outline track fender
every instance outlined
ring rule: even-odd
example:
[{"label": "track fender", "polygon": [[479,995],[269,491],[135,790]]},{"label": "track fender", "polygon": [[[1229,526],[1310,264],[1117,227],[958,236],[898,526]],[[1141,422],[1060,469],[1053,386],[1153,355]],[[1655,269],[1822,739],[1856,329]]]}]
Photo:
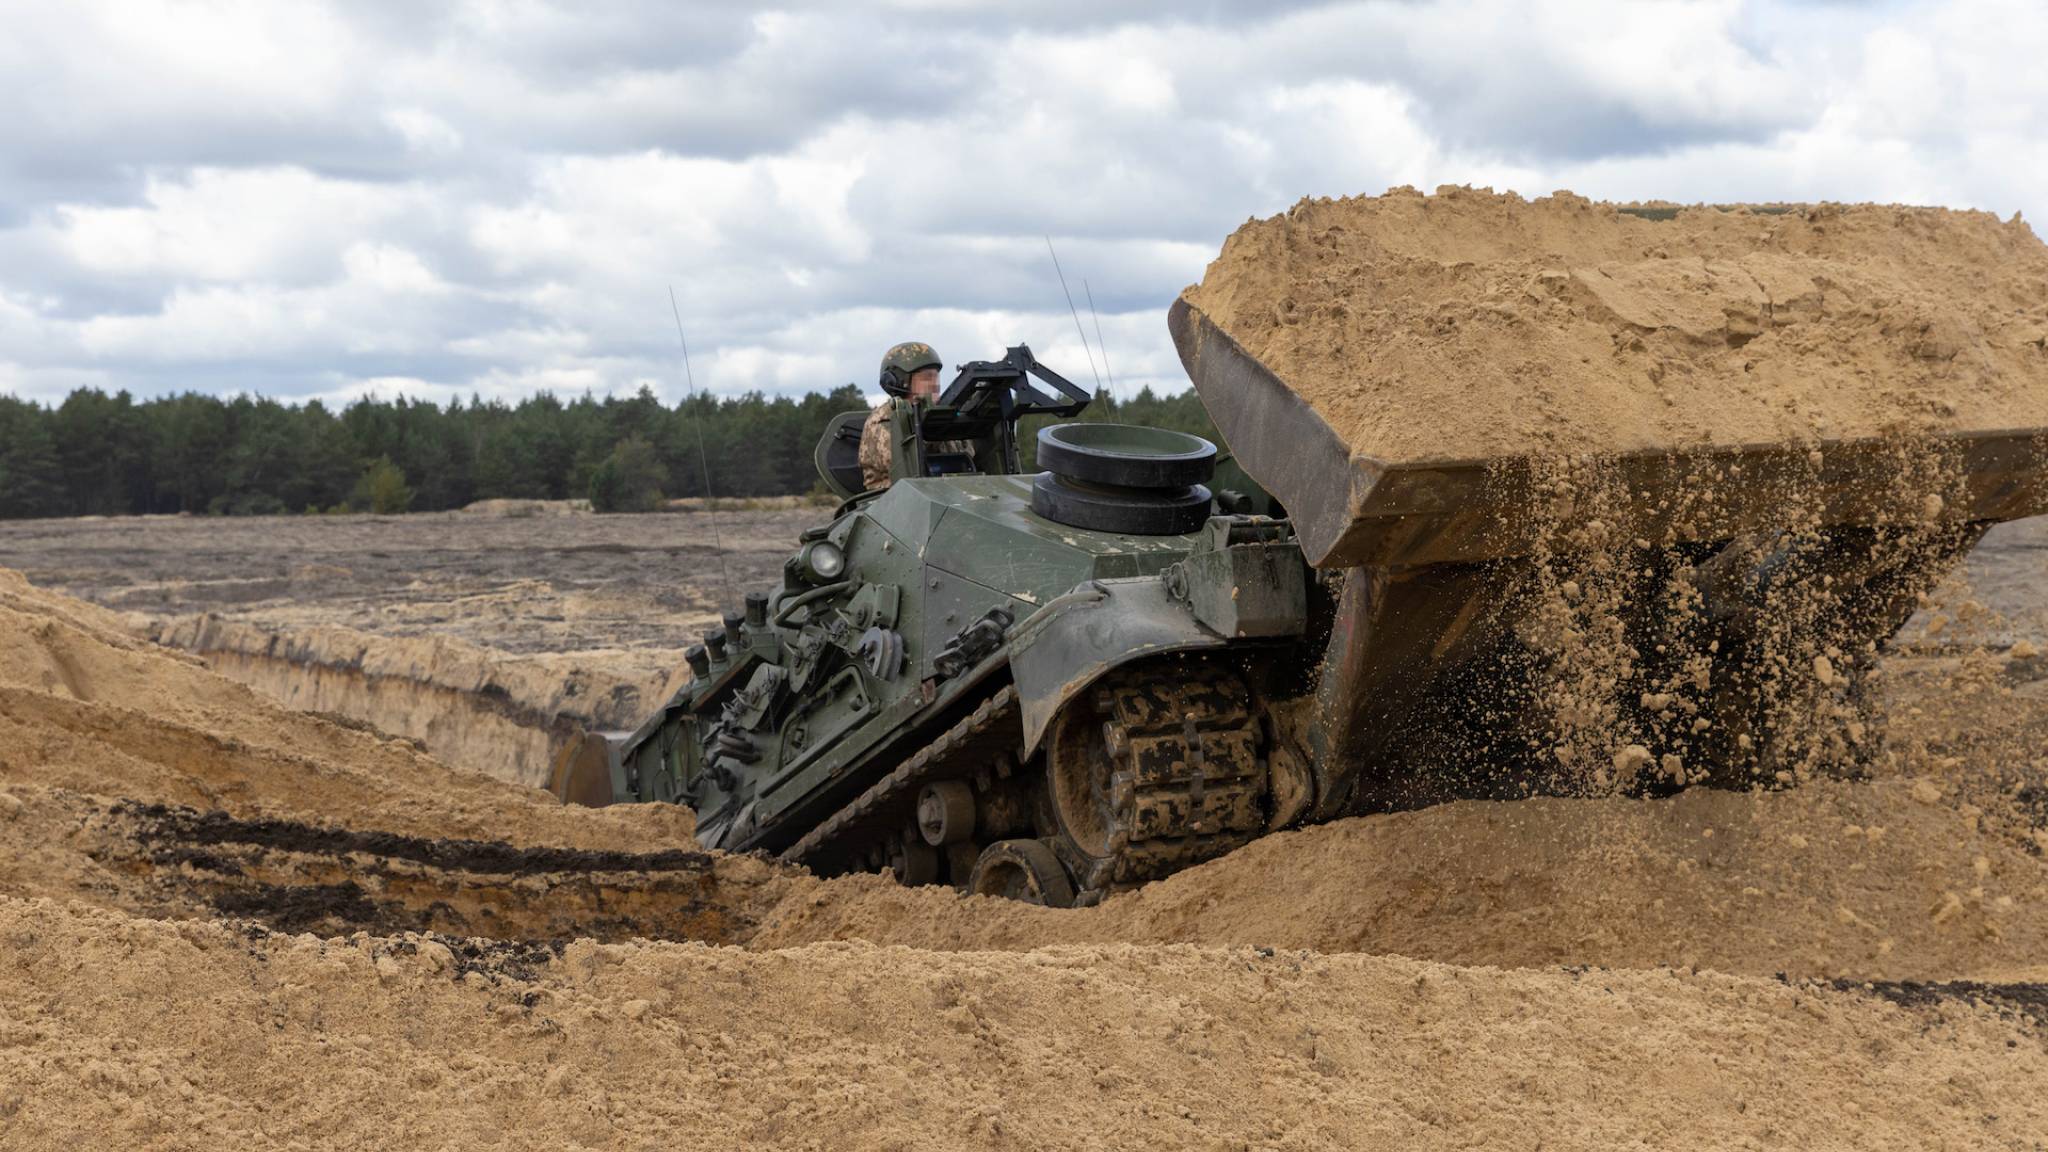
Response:
[{"label": "track fender", "polygon": [[1172,599],[1162,579],[1146,578],[1089,581],[1047,604],[1011,633],[1008,648],[1013,680],[1020,699],[1024,756],[1032,756],[1061,706],[1110,670],[1132,661],[1169,652],[1224,648],[1227,639],[1203,626],[1182,604]]}]

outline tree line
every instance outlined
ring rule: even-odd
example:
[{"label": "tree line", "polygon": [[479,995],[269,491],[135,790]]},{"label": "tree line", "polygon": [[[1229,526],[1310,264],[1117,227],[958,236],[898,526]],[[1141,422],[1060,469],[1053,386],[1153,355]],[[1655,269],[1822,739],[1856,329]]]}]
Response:
[{"label": "tree line", "polygon": [[[726,498],[801,494],[820,490],[811,453],[831,416],[866,405],[860,389],[851,385],[796,397],[752,393],[721,398],[699,395],[668,406],[645,387],[633,395],[562,399],[543,392],[511,404],[474,397],[444,405],[402,397],[357,399],[337,411],[317,400],[296,404],[260,397],[189,393],[139,400],[126,393],[79,388],[54,407],[0,395],[0,518],[179,513],[233,515],[446,510],[487,498],[590,499],[601,510],[639,510],[669,498],[707,495]],[[1162,396],[1147,389],[1119,403],[1101,393],[1082,419],[1117,419],[1215,436],[1193,392]],[[1020,438],[1033,444],[1034,426]]]}]

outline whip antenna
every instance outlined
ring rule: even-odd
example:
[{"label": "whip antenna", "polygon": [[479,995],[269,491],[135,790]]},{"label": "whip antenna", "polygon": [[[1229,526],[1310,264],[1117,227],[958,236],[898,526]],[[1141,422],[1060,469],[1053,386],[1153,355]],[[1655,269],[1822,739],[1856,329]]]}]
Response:
[{"label": "whip antenna", "polygon": [[1116,388],[1107,355],[1106,345],[1101,332],[1099,317],[1088,281],[1084,277],[1084,296],[1091,307],[1091,316],[1096,332],[1096,344],[1101,354],[1103,375],[1107,378],[1108,387],[1113,403],[1116,399]]},{"label": "whip antenna", "polygon": [[1099,392],[1102,388],[1102,378],[1100,372],[1096,370],[1094,356],[1089,344],[1085,331],[1078,317],[1078,311],[1073,301],[1055,252],[1050,236],[1046,234],[1045,238],[1050,255],[1067,301],[1086,354]]},{"label": "whip antenna", "polygon": [[[721,572],[728,596],[728,605],[735,605],[739,602],[723,548],[712,484],[704,433],[705,417],[701,411],[695,420],[696,432],[705,497],[705,507],[709,516],[714,542],[714,548],[719,560]],[[675,294],[671,283],[668,288],[686,376],[686,385],[690,394],[696,394],[686,339]]]}]

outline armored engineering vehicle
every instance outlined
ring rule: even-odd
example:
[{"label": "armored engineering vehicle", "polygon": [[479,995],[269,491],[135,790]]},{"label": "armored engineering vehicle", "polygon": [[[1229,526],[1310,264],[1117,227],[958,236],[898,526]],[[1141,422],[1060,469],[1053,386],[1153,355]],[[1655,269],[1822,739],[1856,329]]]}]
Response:
[{"label": "armored engineering vehicle", "polygon": [[[886,869],[906,884],[941,883],[1053,905],[1081,904],[1219,855],[1277,828],[1458,796],[1536,789],[1557,766],[1527,733],[1526,589],[1540,536],[1518,509],[1531,479],[1516,461],[1392,463],[1354,455],[1309,405],[1183,298],[1169,317],[1181,358],[1231,454],[1193,435],[1080,421],[1040,429],[1034,475],[1020,469],[1019,419],[1078,416],[1091,398],[1017,346],[1001,360],[966,364],[935,401],[897,404],[890,486],[863,492],[857,458],[865,411],[835,419],[816,452],[821,477],[845,500],[829,521],[801,534],[777,588],[757,592],[687,654],[695,678],[632,734],[590,736],[559,759],[553,788],[568,801],[688,803],[707,847],[769,853],[826,874]],[[1740,661],[1760,644],[1757,606],[1775,581],[1817,581],[1829,590],[1803,625],[1824,635],[1850,677],[1989,523],[2043,511],[2031,434],[2002,431],[1951,436],[1941,446],[1960,480],[1937,533],[1909,553],[1884,545],[1918,517],[1893,515],[1885,447],[1860,442],[1624,455],[1610,462],[1639,501],[1637,531],[1683,540],[1657,562],[1689,564],[1706,603],[1681,626],[1645,604],[1624,623],[1640,652],[1664,652],[1665,629],[1688,627],[1688,651],[1716,653],[1706,715],[1679,717],[1711,784],[1781,779],[1762,684]],[[1672,523],[1669,496],[1692,475],[1732,468],[1743,477],[1710,512]],[[1814,481],[1820,452],[1822,501],[1796,539],[1780,531],[1779,480]]]}]

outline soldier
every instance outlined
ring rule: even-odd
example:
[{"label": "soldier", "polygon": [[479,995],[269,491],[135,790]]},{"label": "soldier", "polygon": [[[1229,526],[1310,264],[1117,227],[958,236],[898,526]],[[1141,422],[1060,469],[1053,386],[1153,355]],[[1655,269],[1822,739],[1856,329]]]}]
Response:
[{"label": "soldier", "polygon": [[870,489],[886,488],[891,482],[891,418],[897,397],[911,397],[929,401],[938,397],[940,370],[944,362],[929,345],[921,342],[905,342],[891,347],[882,359],[880,383],[888,397],[873,410],[864,427],[859,449],[859,460],[865,485]]}]

